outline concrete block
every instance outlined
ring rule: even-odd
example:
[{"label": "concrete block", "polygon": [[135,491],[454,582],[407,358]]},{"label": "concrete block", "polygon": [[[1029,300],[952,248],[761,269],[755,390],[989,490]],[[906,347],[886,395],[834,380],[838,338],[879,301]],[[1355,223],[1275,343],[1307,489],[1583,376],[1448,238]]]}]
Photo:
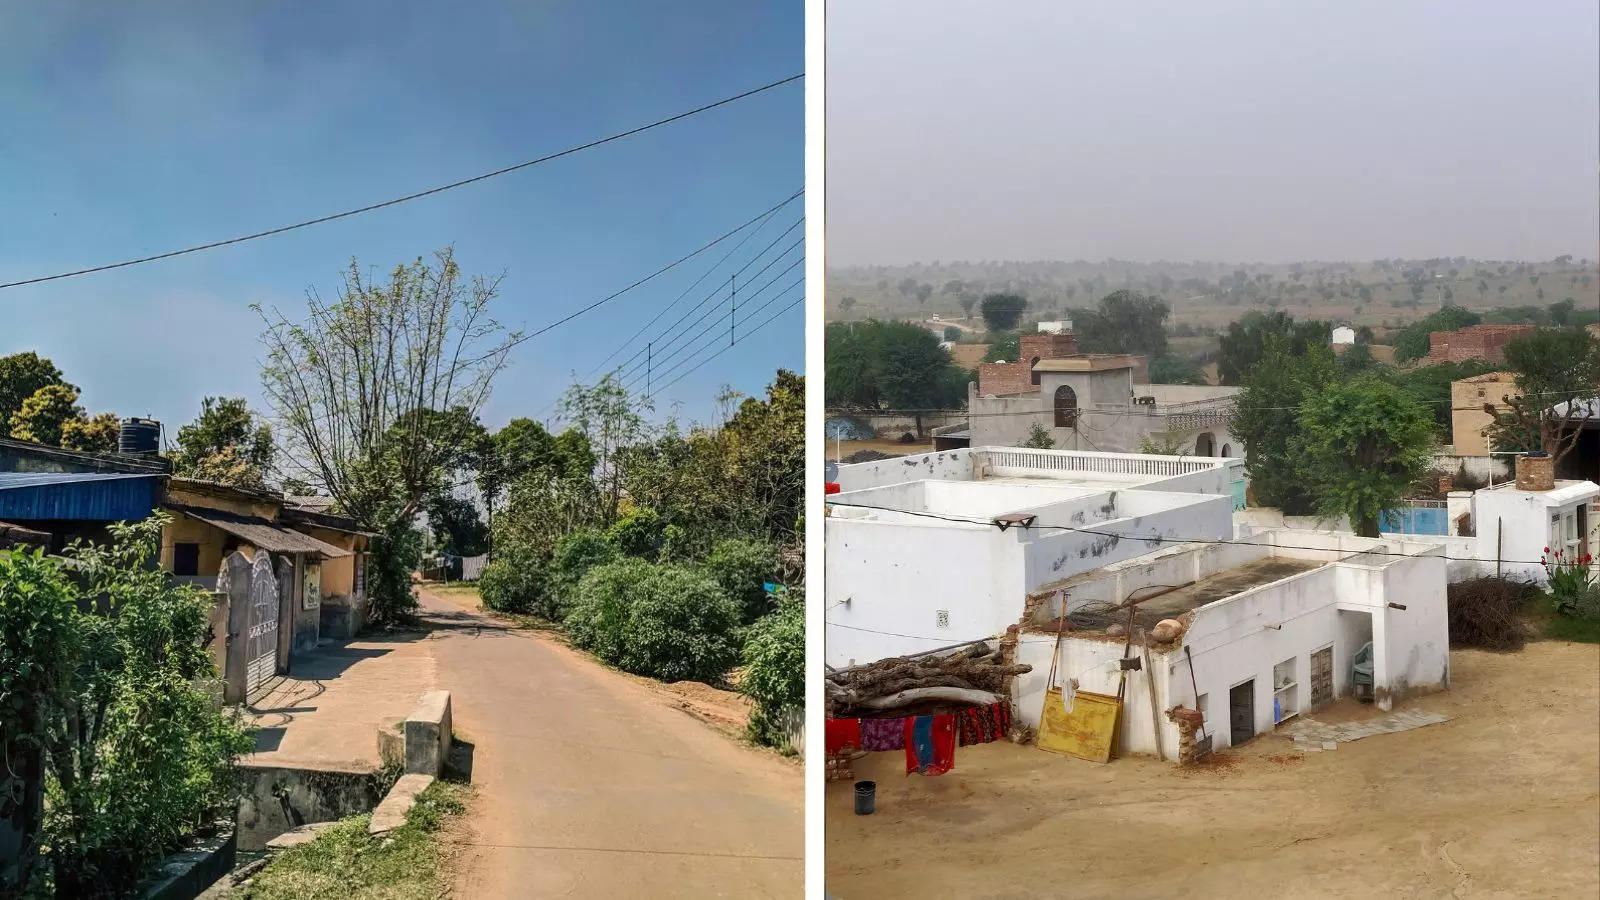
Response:
[{"label": "concrete block", "polygon": [[405,764],[405,745],[404,720],[396,717],[379,722],[376,736],[379,759],[384,767],[394,766],[403,768]]},{"label": "concrete block", "polygon": [[405,772],[436,776],[440,774],[449,755],[452,741],[451,700],[449,691],[434,691],[423,694],[417,706],[406,720],[404,728],[405,740]]},{"label": "concrete block", "polygon": [[324,831],[341,823],[335,821],[308,824],[294,829],[268,841],[265,846],[267,850],[281,850],[299,846],[309,843]]},{"label": "concrete block", "polygon": [[1321,743],[1321,749],[1330,751],[1336,750],[1338,745],[1336,741],[1325,741]]},{"label": "concrete block", "polygon": [[436,780],[435,776],[416,773],[408,773],[400,777],[373,813],[369,826],[369,835],[382,835],[403,825],[409,811],[415,804],[417,797]]}]

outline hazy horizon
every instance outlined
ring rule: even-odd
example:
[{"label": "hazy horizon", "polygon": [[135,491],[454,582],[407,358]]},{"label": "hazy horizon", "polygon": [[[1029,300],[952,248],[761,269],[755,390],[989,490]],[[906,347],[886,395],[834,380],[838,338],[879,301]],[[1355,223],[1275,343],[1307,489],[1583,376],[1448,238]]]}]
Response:
[{"label": "hazy horizon", "polygon": [[827,254],[829,268],[956,260],[1292,263],[1452,257],[1529,261],[1600,257],[1600,9],[1568,0],[1524,8],[1478,3],[1345,4],[1330,8],[1269,9],[1237,0],[1189,5],[1020,2],[981,11],[945,0],[920,4],[915,17],[881,0],[828,6]]}]

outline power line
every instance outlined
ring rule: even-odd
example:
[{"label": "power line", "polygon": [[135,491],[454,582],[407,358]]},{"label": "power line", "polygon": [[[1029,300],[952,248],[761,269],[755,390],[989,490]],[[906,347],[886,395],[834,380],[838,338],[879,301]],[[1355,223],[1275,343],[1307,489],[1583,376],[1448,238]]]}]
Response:
[{"label": "power line", "polygon": [[[686,320],[707,303],[721,294],[723,288],[719,286],[686,311],[671,325],[655,337],[651,343],[660,343]],[[739,269],[732,273],[732,278],[737,278],[763,257],[781,240],[804,223],[803,215],[758,252]],[[752,276],[758,277],[790,251],[804,242],[804,234],[788,247],[787,247]],[[638,369],[637,363],[621,373],[621,377],[626,378]],[[709,313],[703,314],[687,327],[692,327],[705,319]],[[668,345],[676,343],[676,337]]]},{"label": "power line", "polygon": [[[602,370],[605,364],[647,331],[650,327],[730,258],[735,254],[769,222],[777,210],[772,210],[734,246],[669,303],[658,310],[656,314],[618,347],[612,351],[584,376],[586,380]],[[627,364],[637,358],[642,349],[623,363]]]},{"label": "power line", "polygon": [[[786,312],[804,301],[804,292],[780,309],[767,319],[747,331],[744,337],[734,343],[739,343],[754,334]],[[708,362],[730,349],[732,345],[721,348],[715,353],[703,359],[695,365],[681,373],[671,381],[656,390],[658,392],[666,390]]]},{"label": "power line", "polygon": [[511,348],[550,331],[648,282],[727,239],[753,224],[803,193],[803,188],[760,214],[623,288],[534,331],[520,336],[472,363],[507,351]]},{"label": "power line", "polygon": [[156,261],[267,237],[397,205],[464,186],[557,159],[641,133],[747,98],[798,80],[805,76],[801,73],[683,112],[576,146],[489,172],[381,202],[245,235],[138,258],[45,276],[34,277],[0,284],[0,289],[15,287],[67,278]]},{"label": "power line", "polygon": [[[721,319],[715,319],[682,344],[677,343],[680,339],[676,338],[668,345],[678,347],[664,359],[655,362],[658,366],[668,359],[678,358],[686,354],[690,354],[709,345],[702,345],[694,350],[689,349],[695,342],[713,329],[721,326]],[[737,311],[748,306],[776,282],[780,278],[803,263],[805,258],[801,255],[777,273],[762,286],[747,294],[746,299],[731,308],[730,313],[736,315]],[[630,387],[637,384],[643,376],[635,373],[628,383]],[[717,309],[711,308],[695,324],[707,320]],[[679,338],[689,335],[687,329]],[[619,377],[628,379],[628,372]],[[791,285],[781,290],[786,291],[795,285]],[[663,375],[671,371],[670,367],[666,372],[658,373]],[[765,305],[754,310],[758,313]],[[637,366],[633,371],[638,372]],[[769,300],[767,305],[773,302]]]},{"label": "power line", "polygon": [[[1006,525],[1005,528],[1038,529],[1054,529],[1125,540],[1157,544],[1223,544],[1338,553],[1327,548],[1280,544],[1234,538],[1186,538],[1111,532],[1078,526],[1041,523],[1034,521],[1024,524]],[[1000,524],[991,519],[978,519],[854,503],[845,503],[829,499],[828,505],[874,510],[935,519],[961,524],[985,525],[1000,528]],[[1350,556],[1375,555],[1423,558],[1410,553],[1372,549],[1351,552]],[[1499,563],[1521,565],[1544,565],[1545,561],[1499,559]],[[1490,561],[1474,557],[1458,557],[1443,555],[1435,557],[1452,561],[1481,562]],[[1600,570],[1600,561],[1585,567]]]}]

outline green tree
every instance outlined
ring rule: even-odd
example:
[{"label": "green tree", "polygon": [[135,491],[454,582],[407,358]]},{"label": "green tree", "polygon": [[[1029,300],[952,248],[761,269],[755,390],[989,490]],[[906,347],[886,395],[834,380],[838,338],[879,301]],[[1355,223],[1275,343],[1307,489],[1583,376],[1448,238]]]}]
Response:
[{"label": "green tree", "polygon": [[[478,442],[476,417],[519,335],[506,333],[489,312],[498,291],[498,280],[464,277],[447,247],[429,264],[420,259],[393,268],[385,281],[368,279],[355,259],[345,272],[337,303],[325,303],[313,293],[302,322],[254,306],[262,317],[267,358],[262,371],[263,393],[282,427],[278,435],[287,456],[303,464],[345,513],[382,536],[373,543],[374,567],[394,575],[410,551],[411,520],[450,474],[463,467]],[[407,616],[416,603],[407,580],[373,578],[369,592],[373,618],[381,622]]]},{"label": "green tree", "polygon": [[1300,455],[1320,512],[1327,515],[1347,515],[1360,536],[1379,537],[1381,513],[1397,505],[1425,474],[1434,449],[1431,416],[1414,400],[1389,382],[1370,375],[1349,382],[1329,384],[1304,399],[1299,411],[1299,428],[1294,444]]},{"label": "green tree", "polygon": [[1005,331],[1003,332],[990,332],[990,342],[981,361],[988,363],[1001,362],[1021,362],[1020,341],[1020,335],[1016,332]]},{"label": "green tree", "polygon": [[1586,425],[1600,416],[1596,399],[1600,394],[1600,340],[1586,331],[1568,329],[1542,328],[1509,342],[1505,347],[1506,365],[1514,374],[1519,395],[1499,403],[1486,404],[1485,409],[1497,418],[1492,436],[1497,447],[1543,450],[1558,464],[1574,449]]},{"label": "green tree", "polygon": [[1317,320],[1297,322],[1286,313],[1278,312],[1263,313],[1252,311],[1230,324],[1227,332],[1219,337],[1219,381],[1225,385],[1242,385],[1248,375],[1265,355],[1268,342],[1275,336],[1286,340],[1286,351],[1294,356],[1304,355],[1311,346],[1327,345],[1331,337],[1331,323]]},{"label": "green tree", "polygon": [[984,296],[980,304],[980,311],[988,329],[994,331],[1000,331],[1016,329],[1028,305],[1026,299],[1019,294],[999,293],[992,293]]},{"label": "green tree", "polygon": [[644,415],[652,409],[648,398],[633,395],[614,375],[608,374],[592,386],[572,385],[559,401],[559,415],[587,439],[588,445],[595,457],[595,479],[603,498],[602,518],[607,524],[615,518],[621,498],[622,474],[618,458],[623,449],[644,440],[648,435]]},{"label": "green tree", "polygon": [[964,399],[967,372],[954,364],[936,336],[926,329],[910,323],[870,320],[863,322],[829,324],[825,333],[826,402],[832,406],[859,408],[944,409],[959,407]]},{"label": "green tree", "polygon": [[451,493],[441,493],[427,499],[424,507],[436,547],[439,551],[460,556],[479,556],[488,550],[488,530],[479,513],[477,506],[467,499]]},{"label": "green tree", "polygon": [[11,416],[20,410],[24,401],[40,389],[49,385],[65,385],[62,373],[49,359],[41,357],[32,351],[24,351],[0,357],[0,422],[9,423]]},{"label": "green tree", "polygon": [[173,463],[175,474],[192,477],[203,477],[245,487],[263,487],[273,461],[275,449],[270,426],[258,420],[242,397],[208,397],[203,398],[200,414],[195,421],[179,428],[176,437],[178,449],[167,454]]},{"label": "green tree", "polygon": [[1331,349],[1323,343],[1306,348],[1303,354],[1292,353],[1292,339],[1278,332],[1267,337],[1264,355],[1247,375],[1228,429],[1244,443],[1246,468],[1256,497],[1262,505],[1280,507],[1288,514],[1303,515],[1313,512],[1317,503],[1310,492],[1301,455],[1294,448],[1301,429],[1297,411],[1308,397],[1318,393],[1337,380],[1340,375]]},{"label": "green tree", "polygon": [[1164,356],[1167,346],[1165,323],[1170,314],[1170,307],[1160,299],[1130,290],[1118,290],[1102,298],[1094,310],[1073,310],[1072,315],[1075,336],[1081,348],[1087,352],[1143,354],[1152,358]]},{"label": "green tree", "polygon": [[104,412],[91,417],[68,420],[61,425],[61,446],[66,449],[84,452],[103,454],[116,452],[119,445],[120,421],[116,413]]},{"label": "green tree", "polygon": [[1195,364],[1188,360],[1172,356],[1160,356],[1151,360],[1148,369],[1151,382],[1157,384],[1206,385],[1205,376]]},{"label": "green tree", "polygon": [[84,409],[76,404],[80,393],[74,386],[56,383],[43,386],[25,399],[18,410],[10,416],[10,434],[12,438],[53,446],[61,446],[63,428],[70,422],[86,420]]},{"label": "green tree", "polygon": [[963,294],[959,299],[959,304],[963,311],[964,318],[971,319],[972,311],[978,303],[978,297],[971,294]]}]

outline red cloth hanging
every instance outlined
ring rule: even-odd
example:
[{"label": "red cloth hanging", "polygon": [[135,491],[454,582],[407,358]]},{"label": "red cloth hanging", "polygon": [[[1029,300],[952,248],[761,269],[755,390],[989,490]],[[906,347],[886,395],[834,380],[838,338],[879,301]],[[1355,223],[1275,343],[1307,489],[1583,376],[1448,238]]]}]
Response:
[{"label": "red cloth hanging", "polygon": [[956,716],[948,714],[908,717],[905,721],[905,743],[907,774],[915,772],[926,775],[939,775],[953,768],[956,743]]},{"label": "red cloth hanging", "polygon": [[825,725],[825,751],[830,755],[840,752],[846,747],[860,749],[862,744],[860,719],[827,719]]}]

